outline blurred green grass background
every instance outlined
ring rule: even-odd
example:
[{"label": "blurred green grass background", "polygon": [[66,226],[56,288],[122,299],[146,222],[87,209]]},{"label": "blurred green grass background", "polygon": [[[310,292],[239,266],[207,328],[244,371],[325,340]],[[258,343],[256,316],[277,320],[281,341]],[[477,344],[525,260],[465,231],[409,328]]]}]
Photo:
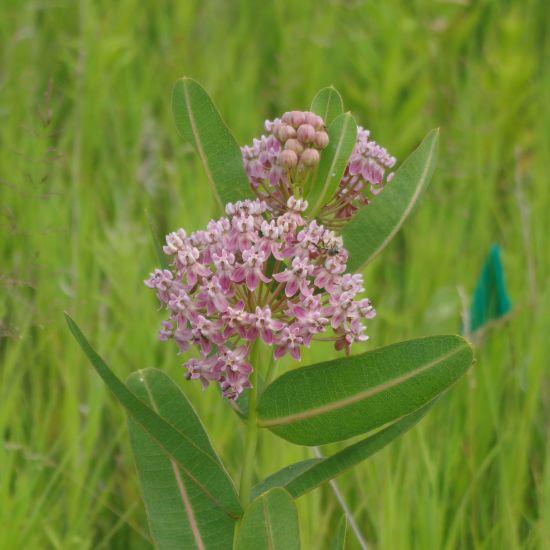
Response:
[{"label": "blurred green grass background", "polygon": [[[145,548],[151,547],[122,411],[95,375],[63,324],[62,311],[68,310],[120,376],[150,365],[163,368],[179,382],[202,416],[216,448],[233,474],[239,471],[243,442],[241,425],[213,388],[202,394],[197,384],[184,383],[174,346],[157,344],[156,333],[162,314],[142,282],[156,264],[144,212],[146,208],[163,231],[199,228],[218,213],[193,150],[177,137],[169,108],[172,83],[183,74],[197,78],[210,92],[241,145],[261,133],[263,120],[289,109],[306,108],[317,89],[334,83],[358,121],[372,131],[372,136],[402,161],[431,127],[441,126],[442,149],[435,178],[419,211],[391,245],[365,273],[367,290],[379,314],[369,325],[370,347],[414,336],[460,330],[461,294],[470,295],[490,243],[499,242],[514,310],[509,323],[490,332],[477,350],[477,365],[411,433],[337,481],[372,549],[550,548],[550,337],[550,244],[548,167],[550,163],[550,11],[547,0],[365,1],[136,1],[2,0],[0,26],[0,549]],[[341,513],[329,488],[324,487],[298,500],[303,548],[326,548]],[[309,454],[267,434],[258,453],[258,477]],[[328,356],[326,347],[306,356],[306,362]],[[358,547],[350,533],[349,548]]]}]

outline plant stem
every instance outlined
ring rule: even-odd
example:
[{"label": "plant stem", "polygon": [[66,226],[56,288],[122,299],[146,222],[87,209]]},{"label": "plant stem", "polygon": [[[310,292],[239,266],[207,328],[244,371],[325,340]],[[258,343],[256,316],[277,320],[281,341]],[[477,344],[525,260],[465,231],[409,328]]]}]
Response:
[{"label": "plant stem", "polygon": [[241,474],[240,487],[239,494],[241,503],[244,509],[248,505],[250,498],[256,450],[258,437],[257,416],[257,398],[258,394],[257,379],[257,370],[259,367],[259,345],[255,343],[252,350],[253,368],[250,379],[252,386],[249,393],[248,410],[248,415],[246,423],[246,438],[244,462]]}]

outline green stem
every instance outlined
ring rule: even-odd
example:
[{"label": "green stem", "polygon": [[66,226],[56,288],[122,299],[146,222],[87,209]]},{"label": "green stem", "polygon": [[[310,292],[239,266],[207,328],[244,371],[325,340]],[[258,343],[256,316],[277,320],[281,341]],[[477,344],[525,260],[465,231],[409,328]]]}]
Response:
[{"label": "green stem", "polygon": [[248,403],[248,415],[246,423],[246,439],[244,461],[241,475],[239,495],[241,503],[244,509],[248,505],[250,498],[256,450],[258,437],[257,414],[257,398],[258,394],[257,379],[257,369],[260,367],[258,343],[253,345],[252,356],[253,370],[251,374],[250,380],[252,387],[249,392]]}]

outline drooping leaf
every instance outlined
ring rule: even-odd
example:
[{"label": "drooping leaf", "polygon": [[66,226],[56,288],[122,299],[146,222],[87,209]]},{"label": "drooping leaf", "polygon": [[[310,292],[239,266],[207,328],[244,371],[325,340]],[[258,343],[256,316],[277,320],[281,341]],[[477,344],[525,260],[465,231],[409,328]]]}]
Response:
[{"label": "drooping leaf", "polygon": [[439,129],[429,132],[417,149],[409,156],[398,170],[391,182],[387,184],[382,192],[368,205],[359,210],[344,228],[343,233],[344,243],[349,255],[347,266],[349,272],[360,271],[381,252],[392,239],[415,208],[419,200],[429,183],[435,168],[439,135]]},{"label": "drooping leaf", "polygon": [[341,518],[333,539],[331,543],[331,550],[344,550],[346,541],[347,529],[348,522],[345,513]]},{"label": "drooping leaf", "polygon": [[[151,532],[157,548],[161,550],[187,548],[224,550],[231,547],[236,521],[211,501],[197,484],[190,472],[193,468],[187,463],[188,470],[184,469],[157,444],[140,424],[129,415],[128,419],[130,435]],[[187,435],[197,448],[215,464],[219,462],[201,423],[190,403],[175,383],[164,373],[155,369],[147,369],[131,374],[127,381],[128,389],[176,430]]]},{"label": "drooping leaf", "polygon": [[176,125],[181,136],[193,146],[199,155],[213,192],[221,209],[224,210],[225,204],[253,197],[243,164],[241,152],[236,141],[207,93],[198,82],[189,78],[182,78],[175,83],[172,99],[172,107]]},{"label": "drooping leaf", "polygon": [[469,332],[472,333],[492,322],[497,321],[505,316],[511,309],[511,303],[508,295],[504,278],[504,272],[500,256],[500,247],[495,243],[491,248],[482,268],[473,296],[470,313],[470,323]]},{"label": "drooping leaf", "polygon": [[284,468],[273,474],[255,486],[253,490],[253,495],[258,495],[276,486],[285,488],[294,498],[298,497],[341,474],[365,460],[377,452],[414,426],[430,409],[434,405],[433,401],[427,405],[367,438],[347,447],[331,456],[320,459],[308,459]]},{"label": "drooping leaf", "polygon": [[331,124],[334,119],[343,113],[343,101],[338,91],[333,86],[329,86],[322,89],[317,93],[313,99],[310,107],[311,111],[323,118],[327,127]]},{"label": "drooping leaf", "polygon": [[325,204],[332,198],[344,173],[349,158],[355,145],[357,134],[357,124],[350,113],[345,113],[335,118],[328,128],[329,143],[326,149],[322,151],[320,161],[315,178],[307,196],[308,204],[308,212],[311,217],[315,216],[321,208]]},{"label": "drooping leaf", "polygon": [[285,373],[266,388],[260,399],[258,409],[258,424],[269,429],[278,436],[294,443],[306,445],[318,445],[343,440],[380,427],[418,409],[430,401],[456,381],[468,368],[472,362],[472,348],[462,337],[449,335],[428,337],[398,343],[361,354],[304,367]]},{"label": "drooping leaf", "polygon": [[116,376],[91,346],[76,324],[69,316],[65,315],[67,322],[72,333],[95,369],[107,386],[131,416],[169,457],[173,458],[177,464],[196,485],[199,490],[216,506],[231,518],[238,518],[243,513],[232,482],[227,473],[215,455],[206,451],[193,440],[197,433],[183,433],[162,418],[133,394]]},{"label": "drooping leaf", "polygon": [[293,499],[284,489],[274,488],[255,499],[246,510],[240,525],[235,546],[236,550],[296,550],[300,548],[298,521],[296,509]]},{"label": "drooping leaf", "polygon": [[282,487],[284,488],[292,481],[305,471],[310,469],[313,465],[322,461],[322,458],[310,458],[287,466],[279,470],[266,478],[254,486],[251,493],[253,499],[265,492],[276,487]]}]

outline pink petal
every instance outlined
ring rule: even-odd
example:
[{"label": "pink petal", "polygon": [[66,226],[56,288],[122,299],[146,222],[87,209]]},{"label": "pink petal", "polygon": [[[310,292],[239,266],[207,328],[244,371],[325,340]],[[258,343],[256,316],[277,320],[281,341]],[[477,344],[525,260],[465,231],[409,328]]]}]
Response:
[{"label": "pink petal", "polygon": [[296,347],[295,348],[291,348],[290,351],[291,356],[296,360],[299,361],[301,360],[300,348]]},{"label": "pink petal", "polygon": [[261,336],[265,343],[269,344],[270,346],[273,342],[273,333],[270,331],[265,329],[260,332]]},{"label": "pink petal", "polygon": [[277,281],[278,282],[284,282],[288,281],[291,276],[291,272],[287,270],[284,271],[284,272],[273,274],[273,279]]},{"label": "pink petal", "polygon": [[284,329],[285,323],[282,322],[277,320],[272,320],[270,324],[270,326],[271,330],[278,331],[282,330],[283,327]]},{"label": "pink petal", "polygon": [[246,285],[250,291],[254,291],[257,286],[258,286],[259,282],[259,278],[256,272],[255,271],[251,271],[247,274],[246,279]]},{"label": "pink petal", "polygon": [[243,266],[240,266],[234,270],[231,277],[233,281],[238,283],[242,282],[245,278],[245,270]]},{"label": "pink petal", "polygon": [[331,321],[331,325],[333,329],[335,329],[339,327],[342,323],[344,319],[344,315],[343,313],[339,313],[339,314],[333,316]]},{"label": "pink petal", "polygon": [[297,281],[294,279],[289,281],[288,281],[285,288],[285,293],[287,297],[292,297],[298,290],[298,285]]}]

